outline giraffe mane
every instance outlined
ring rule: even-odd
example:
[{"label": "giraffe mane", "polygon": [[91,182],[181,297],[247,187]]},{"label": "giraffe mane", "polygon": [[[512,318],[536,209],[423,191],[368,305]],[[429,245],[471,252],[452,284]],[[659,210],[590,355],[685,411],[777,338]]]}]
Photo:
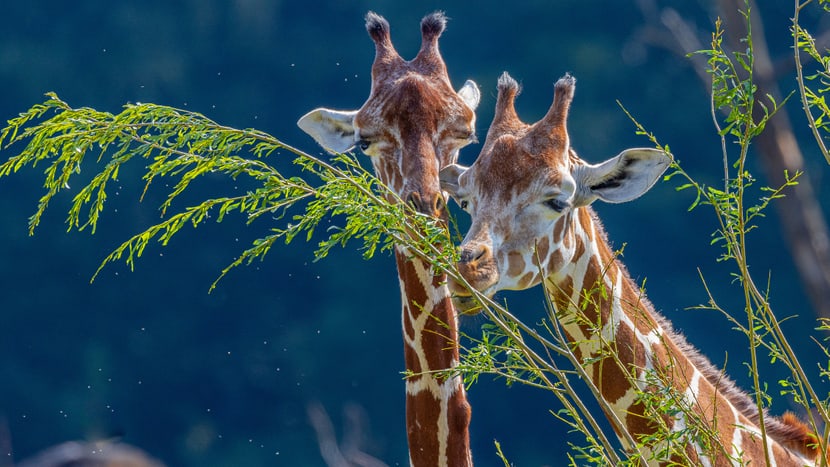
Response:
[{"label": "giraffe mane", "polygon": [[[669,326],[668,320],[658,313],[654,312],[655,317],[670,337],[681,350],[700,371],[706,380],[711,384],[742,414],[757,426],[761,421],[761,415],[754,400],[742,389],[722,370],[716,367],[708,358],[703,355],[693,346],[687,342],[684,336]],[[818,455],[817,446],[817,439],[810,429],[791,412],[786,412],[782,417],[772,416],[765,407],[763,413],[763,418],[766,434],[783,445],[788,447],[810,458],[814,458]]]},{"label": "giraffe mane", "polygon": [[[756,402],[730,378],[725,372],[716,366],[696,348],[686,340],[685,336],[674,328],[670,321],[658,311],[646,296],[641,296],[641,307],[655,320],[665,334],[692,363],[709,383],[739,412],[756,425],[760,425],[761,418]],[[792,412],[785,412],[781,417],[771,416],[764,407],[763,418],[767,435],[783,445],[814,460],[819,455],[817,438],[813,431]],[[592,218],[598,237],[610,246],[605,229],[595,212],[590,206],[584,207]],[[616,263],[623,275],[624,280],[633,281],[625,265],[621,261]]]}]

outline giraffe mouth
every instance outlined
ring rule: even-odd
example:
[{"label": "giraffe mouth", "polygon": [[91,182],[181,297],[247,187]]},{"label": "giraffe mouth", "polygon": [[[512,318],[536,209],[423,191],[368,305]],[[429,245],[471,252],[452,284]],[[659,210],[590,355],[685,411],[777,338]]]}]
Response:
[{"label": "giraffe mouth", "polygon": [[[477,315],[484,309],[484,305],[463,285],[459,284],[454,281],[451,281],[450,289],[452,302],[457,312],[463,315]],[[493,297],[496,291],[491,286],[486,289],[479,292],[489,298]]]},{"label": "giraffe mouth", "polygon": [[477,315],[482,311],[482,307],[472,295],[460,295],[454,294],[452,297],[453,304],[457,312],[463,315]]},{"label": "giraffe mouth", "polygon": [[[482,303],[481,299],[475,297],[483,295],[488,298],[492,298],[498,290],[496,286],[498,281],[491,275],[480,271],[476,274],[470,274],[470,271],[462,270],[460,272],[466,283],[450,279],[448,284],[453,304],[458,313],[466,315],[475,315],[480,313],[487,305]],[[463,269],[460,264],[459,269]]]}]

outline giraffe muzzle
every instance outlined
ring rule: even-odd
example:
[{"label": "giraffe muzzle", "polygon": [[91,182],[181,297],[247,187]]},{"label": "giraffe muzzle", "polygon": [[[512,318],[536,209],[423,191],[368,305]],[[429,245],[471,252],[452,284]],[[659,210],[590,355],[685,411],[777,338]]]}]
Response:
[{"label": "giraffe muzzle", "polygon": [[[496,284],[499,276],[497,266],[489,246],[481,242],[469,245],[462,245],[459,249],[459,260],[456,266],[460,274],[471,288],[483,293],[489,297],[493,295],[492,286]],[[474,299],[467,285],[456,281],[450,281],[449,287],[453,297],[454,304],[459,312],[467,314],[475,314],[481,311],[478,301]]]},{"label": "giraffe muzzle", "polygon": [[443,197],[441,193],[437,192],[427,195],[428,194],[423,195],[416,191],[411,191],[406,197],[405,202],[418,212],[436,218],[443,218],[445,214],[445,209],[446,205]]}]

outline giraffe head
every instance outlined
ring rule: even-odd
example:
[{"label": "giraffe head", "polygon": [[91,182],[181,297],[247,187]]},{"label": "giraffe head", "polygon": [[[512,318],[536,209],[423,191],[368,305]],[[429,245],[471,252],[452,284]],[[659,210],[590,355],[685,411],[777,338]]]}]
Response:
[{"label": "giraffe head", "polygon": [[[474,164],[468,168],[454,164],[442,170],[440,177],[442,186],[472,217],[471,227],[460,247],[459,272],[471,286],[489,296],[500,290],[529,288],[541,282],[540,269],[546,275],[558,272],[573,256],[573,245],[568,245],[565,234],[576,210],[599,200],[615,203],[633,200],[649,190],[669,165],[670,157],[662,151],[651,149],[629,149],[600,164],[592,165],[579,158],[571,147],[566,125],[568,110],[574,95],[575,79],[567,74],[554,85],[554,101],[547,114],[537,123],[529,125],[519,120],[514,107],[514,100],[519,91],[518,83],[505,73],[499,80],[495,115],[482,150]],[[472,304],[464,297],[470,293],[458,284],[451,284],[461,310]]]},{"label": "giraffe head", "polygon": [[370,11],[366,17],[366,28],[377,49],[372,69],[372,84],[369,98],[359,110],[345,111],[318,108],[304,115],[297,124],[328,151],[341,153],[351,150],[355,145],[371,158],[376,174],[403,200],[421,212],[438,217],[444,215],[444,201],[438,181],[438,170],[456,161],[459,149],[475,140],[475,110],[481,96],[475,83],[468,80],[458,92],[454,91],[438,47],[438,40],[446,26],[446,17],[440,11],[424,17],[421,23],[422,43],[417,56],[411,61],[403,60],[392,45],[388,21]]}]

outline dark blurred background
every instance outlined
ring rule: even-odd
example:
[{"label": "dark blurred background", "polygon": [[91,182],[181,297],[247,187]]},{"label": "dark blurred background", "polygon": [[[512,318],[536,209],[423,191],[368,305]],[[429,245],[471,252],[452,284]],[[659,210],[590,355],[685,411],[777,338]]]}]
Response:
[{"label": "dark blurred background", "polygon": [[[392,258],[386,254],[365,262],[351,246],[314,263],[309,245],[299,242],[272,250],[264,262],[233,270],[210,295],[207,290],[220,272],[250,241],[264,234],[269,225],[246,226],[240,217],[181,231],[166,248],[149,247],[133,272],[122,264],[107,266],[94,283],[88,282],[103,258],[125,239],[159,219],[153,202],[138,203],[140,167],[122,173],[97,234],[66,232],[65,211],[72,189],[55,203],[32,238],[27,235],[27,219],[37,207],[42,169],[24,171],[0,182],[0,467],[65,440],[115,438],[141,447],[171,465],[324,465],[306,409],[328,414],[339,437],[364,436],[363,450],[391,465],[407,465],[399,291]],[[208,0],[76,1],[5,2],[0,11],[0,119],[5,121],[44,99],[43,92],[54,91],[71,104],[115,112],[126,102],[150,102],[190,109],[232,127],[256,127],[306,151],[321,151],[294,123],[315,106],[357,109],[368,95],[374,49],[362,26],[365,13],[372,9],[389,19],[396,48],[406,59],[418,52],[420,17],[434,10],[443,9],[451,19],[440,45],[455,86],[473,78],[483,90],[477,127],[482,142],[492,116],[497,77],[506,70],[524,86],[516,107],[526,121],[536,121],[550,105],[554,80],[569,71],[579,79],[570,121],[571,141],[584,159],[599,162],[627,147],[648,145],[615,102],[619,100],[678,157],[691,174],[716,185],[722,172],[720,142],[713,128],[707,90],[686,58],[663,47],[648,32],[657,11],[670,6],[708,42],[717,12],[711,2],[592,1],[460,2]],[[748,389],[745,339],[715,312],[687,309],[708,300],[698,274],[700,270],[725,309],[743,317],[741,296],[710,243],[715,220],[706,207],[687,213],[692,194],[674,191],[678,181],[662,182],[641,200],[622,206],[597,206],[615,247],[625,246],[624,261],[655,304],[695,345]],[[481,466],[500,465],[492,443],[495,438],[516,466],[562,465],[567,441],[580,442],[548,413],[562,408],[551,395],[484,377],[470,389],[474,458]],[[771,297],[779,316],[800,316],[784,324],[811,374],[821,354],[807,336],[815,326],[814,313],[794,269],[773,210],[750,237],[752,269],[762,281],[771,270]],[[788,57],[790,5],[767,1],[761,5],[771,54]],[[537,323],[544,312],[541,294],[536,290],[501,295],[518,316]],[[830,199],[822,184],[827,167],[804,132],[802,149],[820,201]],[[806,127],[796,98],[786,106],[799,132]],[[463,331],[476,336],[484,318],[463,318]],[[464,148],[461,162],[471,163],[481,146]],[[779,81],[784,94],[796,88],[790,73]],[[772,387],[782,374],[774,368],[766,376]],[[773,413],[792,408],[784,401],[777,401]],[[289,165],[277,155],[270,163]]]}]

